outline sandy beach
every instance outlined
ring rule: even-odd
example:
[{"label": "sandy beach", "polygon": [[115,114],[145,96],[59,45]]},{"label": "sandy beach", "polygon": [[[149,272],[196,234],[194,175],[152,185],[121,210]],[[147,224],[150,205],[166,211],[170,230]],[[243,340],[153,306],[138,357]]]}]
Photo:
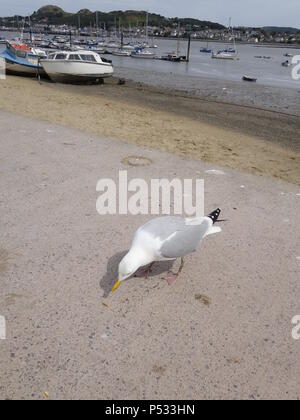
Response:
[{"label": "sandy beach", "polygon": [[264,175],[299,184],[300,147],[299,143],[300,123],[299,117],[280,112],[258,109],[252,107],[232,105],[209,99],[201,98],[175,91],[158,89],[129,81],[123,86],[117,86],[117,79],[106,82],[104,86],[66,86],[53,84],[45,80],[40,84],[35,80],[9,76],[6,81],[1,81],[0,86],[1,103],[0,110],[28,117],[46,122],[58,124],[85,132],[123,141],[152,149],[157,149],[185,157],[189,157],[258,175]]},{"label": "sandy beach", "polygon": [[[295,218],[299,213],[299,186],[263,176],[259,177],[224,167],[120,141],[1,111],[0,162],[0,202],[1,224],[0,247],[0,315],[6,319],[7,341],[1,341],[0,364],[0,399],[189,399],[299,399],[299,368],[300,346],[292,337],[292,318],[299,313],[299,224]],[[155,172],[161,178],[204,178],[206,185],[206,211],[221,207],[225,221],[222,225],[223,233],[206,240],[197,253],[188,257],[181,277],[170,287],[164,279],[170,264],[156,264],[149,280],[131,278],[113,295],[110,290],[116,278],[118,263],[130,244],[133,232],[151,216],[99,216],[95,206],[98,195],[96,185],[100,178],[117,178],[119,169],[127,169],[130,178],[141,177],[149,182]],[[126,166],[127,156],[144,156],[152,163],[145,167]],[[52,86],[47,86],[51,119],[59,98],[56,91],[51,98]],[[105,121],[101,106],[96,120]],[[79,99],[73,95],[72,108]]]}]

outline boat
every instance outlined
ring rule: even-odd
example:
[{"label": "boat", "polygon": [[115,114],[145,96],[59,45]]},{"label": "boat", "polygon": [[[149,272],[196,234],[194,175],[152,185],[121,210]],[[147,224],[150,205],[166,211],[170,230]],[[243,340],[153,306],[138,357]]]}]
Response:
[{"label": "boat", "polygon": [[238,55],[238,52],[236,46],[236,41],[233,28],[232,25],[232,19],[230,18],[229,22],[229,26],[228,30],[230,31],[231,29],[231,36],[233,40],[233,47],[229,47],[225,49],[221,50],[217,52],[212,52],[212,58],[215,59],[229,60],[233,60],[237,59]]},{"label": "boat", "polygon": [[175,62],[179,62],[183,61],[184,57],[181,56],[174,52],[175,53],[167,53],[163,55],[162,55],[160,59],[164,61]]},{"label": "boat", "polygon": [[111,77],[114,72],[113,66],[111,62],[103,58],[97,53],[85,50],[73,52],[67,51],[63,51],[49,54],[48,58],[40,60],[41,64],[48,75],[53,82],[72,83],[97,82],[105,78]]},{"label": "boat", "polygon": [[136,48],[134,52],[133,50],[131,53],[131,57],[135,58],[144,59],[153,59],[155,56],[155,54],[149,51],[142,48]]},{"label": "boat", "polygon": [[128,51],[132,51],[136,48],[132,45],[128,44],[124,44],[122,47],[122,50]]},{"label": "boat", "polygon": [[160,59],[164,61],[175,62],[179,62],[186,61],[187,59],[187,57],[180,54],[180,22],[178,25],[177,48],[177,50],[176,52],[166,53],[163,55],[162,55]]},{"label": "boat", "polygon": [[235,60],[236,58],[236,54],[225,52],[213,52],[212,54],[212,58],[214,59],[231,60]]},{"label": "boat", "polygon": [[249,77],[251,76],[244,75],[242,79],[243,79],[243,81],[249,82],[253,82],[253,83],[257,82],[257,78]]},{"label": "boat", "polygon": [[38,49],[29,47],[27,44],[19,42],[11,42],[7,41],[6,46],[6,50],[0,54],[0,58],[4,59],[6,64],[6,71],[12,73],[20,75],[30,75],[45,74],[42,66],[39,59],[47,57],[45,51]]},{"label": "boat", "polygon": [[131,52],[127,50],[122,49],[118,49],[120,50],[111,51],[111,55],[125,57],[129,57],[131,56]]},{"label": "boat", "polygon": [[219,49],[218,53],[223,53],[236,54],[237,52],[235,48],[226,48],[228,49],[220,50]]},{"label": "boat", "polygon": [[201,53],[205,53],[210,54],[213,52],[211,48],[205,47],[203,48],[201,48],[200,51]]},{"label": "boat", "polygon": [[156,57],[155,54],[148,50],[149,46],[148,40],[149,38],[148,34],[149,28],[149,15],[147,11],[146,16],[146,41],[142,44],[144,45],[135,48],[135,50],[131,52],[131,57],[135,58],[144,59],[153,59]]}]

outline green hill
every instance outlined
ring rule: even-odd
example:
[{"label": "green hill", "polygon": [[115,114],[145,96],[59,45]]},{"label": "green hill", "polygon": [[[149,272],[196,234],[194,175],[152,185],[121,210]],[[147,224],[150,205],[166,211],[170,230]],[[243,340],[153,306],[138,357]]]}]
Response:
[{"label": "green hill", "polygon": [[299,32],[300,30],[295,28],[289,27],[266,27],[262,28],[267,32],[272,33],[280,33],[284,34],[285,33],[290,34],[294,34]]},{"label": "green hill", "polygon": [[[51,5],[48,5],[33,13],[30,20],[34,23],[45,23],[55,25],[62,25],[64,24],[77,26],[80,19],[81,27],[95,25],[96,19],[96,12],[92,12],[87,9],[83,9],[76,13],[68,13],[59,7]],[[98,22],[105,23],[108,28],[113,26],[120,21],[121,25],[126,26],[132,25],[133,26],[145,26],[146,11],[137,11],[129,10],[127,11],[114,11],[107,13],[98,11]],[[149,13],[149,25],[152,26],[164,27],[177,25],[179,20],[185,26],[190,26],[191,28],[199,28],[222,29],[225,27],[217,23],[199,20],[194,18],[186,19],[181,19],[175,18],[169,19],[157,14]],[[6,18],[6,22],[12,21],[13,17]]]}]

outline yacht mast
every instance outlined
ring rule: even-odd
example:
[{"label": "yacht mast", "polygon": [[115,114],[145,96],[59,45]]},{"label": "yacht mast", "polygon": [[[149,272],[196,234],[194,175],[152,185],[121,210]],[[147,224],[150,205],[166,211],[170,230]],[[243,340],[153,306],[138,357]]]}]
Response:
[{"label": "yacht mast", "polygon": [[180,20],[178,23],[178,27],[177,42],[177,55],[181,54],[180,53]]},{"label": "yacht mast", "polygon": [[146,19],[146,42],[148,45],[148,33],[149,27],[148,29],[149,25],[149,14],[147,10]]}]

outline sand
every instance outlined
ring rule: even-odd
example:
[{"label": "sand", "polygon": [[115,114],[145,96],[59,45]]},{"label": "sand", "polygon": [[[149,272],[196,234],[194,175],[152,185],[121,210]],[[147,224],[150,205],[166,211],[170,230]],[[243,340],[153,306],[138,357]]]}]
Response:
[{"label": "sand", "polygon": [[81,130],[90,133],[121,140],[150,148],[163,150],[178,155],[206,161],[255,174],[271,176],[294,183],[299,183],[300,147],[299,143],[300,123],[299,118],[279,113],[220,103],[203,101],[177,92],[163,91],[128,82],[125,86],[118,86],[115,81],[109,81],[103,86],[66,86],[54,84],[44,81],[40,84],[34,79],[10,77],[0,82],[1,110]]},{"label": "sand", "polygon": [[[292,339],[292,318],[299,313],[299,224],[295,218],[299,213],[299,187],[282,181],[250,175],[210,164],[93,135],[51,124],[0,112],[1,135],[0,140],[0,279],[0,315],[6,318],[7,340],[0,343],[0,399],[299,399],[300,395],[300,343]],[[110,290],[116,278],[118,263],[130,245],[134,231],[152,216],[99,216],[96,210],[96,184],[100,178],[117,179],[119,169],[127,169],[129,178],[143,178],[149,183],[154,174],[162,178],[205,178],[205,207],[207,211],[222,207],[223,233],[206,239],[197,253],[189,256],[180,278],[170,287],[164,279],[170,264],[156,264],[149,280],[131,278],[113,295]],[[126,166],[126,157],[133,155],[143,156],[153,163],[144,167]],[[206,172],[211,169],[222,171],[224,175]]]}]

